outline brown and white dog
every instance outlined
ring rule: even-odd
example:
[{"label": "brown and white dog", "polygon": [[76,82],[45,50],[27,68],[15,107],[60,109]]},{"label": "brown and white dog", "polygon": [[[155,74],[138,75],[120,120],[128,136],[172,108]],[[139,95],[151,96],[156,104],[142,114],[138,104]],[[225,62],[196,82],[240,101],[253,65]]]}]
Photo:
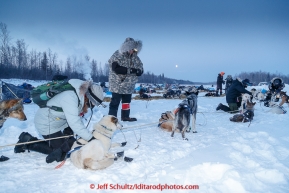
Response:
[{"label": "brown and white dog", "polygon": [[166,111],[166,112],[161,114],[161,119],[160,117],[158,126],[159,127],[165,131],[172,132],[173,124],[175,116],[173,112],[171,111]]},{"label": "brown and white dog", "polygon": [[72,150],[82,145],[84,145],[80,149],[72,152],[70,156],[72,162],[77,168],[94,170],[103,169],[108,167],[114,163],[115,159],[123,156],[123,152],[119,152],[117,157],[113,153],[109,152],[111,147],[117,147],[124,146],[126,143],[112,143],[111,138],[115,131],[122,128],[122,126],[116,117],[109,115],[105,115],[99,122],[94,125],[93,130],[93,135],[95,139],[88,142],[82,139],[80,139],[73,144]]},{"label": "brown and white dog", "polygon": [[[289,96],[285,93],[287,92],[281,91],[280,93],[274,96],[274,99],[273,96],[270,102],[270,108],[269,112],[271,112],[277,114],[285,114],[288,112],[284,109],[283,104],[287,103],[288,107],[289,105]],[[276,99],[281,99],[281,100],[279,104],[280,105],[278,105],[273,101]]]},{"label": "brown and white dog", "polygon": [[15,118],[21,121],[23,121],[27,120],[26,116],[24,112],[23,100],[21,99],[11,99],[9,100],[5,100],[0,102],[0,129],[1,129],[4,123],[9,117],[11,118]]},{"label": "brown and white dog", "polygon": [[289,97],[286,93],[285,91],[281,91],[280,94],[281,102],[280,100],[279,106],[281,106],[286,103],[289,107]]}]

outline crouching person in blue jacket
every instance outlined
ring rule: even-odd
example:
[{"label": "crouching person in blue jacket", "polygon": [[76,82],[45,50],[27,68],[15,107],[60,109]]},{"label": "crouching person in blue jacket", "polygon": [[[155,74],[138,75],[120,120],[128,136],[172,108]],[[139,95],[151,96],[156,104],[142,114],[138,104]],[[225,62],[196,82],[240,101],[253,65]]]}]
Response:
[{"label": "crouching person in blue jacket", "polygon": [[216,110],[222,110],[226,112],[233,113],[237,113],[238,111],[238,106],[237,102],[238,98],[242,93],[246,93],[250,95],[252,95],[253,94],[249,91],[245,89],[248,86],[252,85],[252,83],[250,83],[249,79],[246,79],[242,80],[239,78],[235,79],[232,84],[228,90],[226,96],[226,102],[228,103],[229,107],[221,103],[217,106]]}]

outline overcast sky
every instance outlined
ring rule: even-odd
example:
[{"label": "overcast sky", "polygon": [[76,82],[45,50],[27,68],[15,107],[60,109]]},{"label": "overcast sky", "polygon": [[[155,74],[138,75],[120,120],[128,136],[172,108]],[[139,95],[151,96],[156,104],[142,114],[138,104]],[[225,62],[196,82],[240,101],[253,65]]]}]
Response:
[{"label": "overcast sky", "polygon": [[23,38],[28,45],[28,50],[47,51],[49,47],[53,52],[58,53],[60,59],[65,62],[67,57],[73,55],[82,56],[87,55],[104,65],[128,36],[143,41],[143,48],[139,55],[144,65],[145,71],[150,71],[157,75],[164,73],[165,77],[195,81],[215,81],[219,72],[223,71],[227,74],[234,75],[241,72],[262,71],[274,73],[278,72],[285,75],[289,75],[289,0],[283,0],[154,0],[36,0],[0,0],[0,21],[6,24],[14,41]]}]

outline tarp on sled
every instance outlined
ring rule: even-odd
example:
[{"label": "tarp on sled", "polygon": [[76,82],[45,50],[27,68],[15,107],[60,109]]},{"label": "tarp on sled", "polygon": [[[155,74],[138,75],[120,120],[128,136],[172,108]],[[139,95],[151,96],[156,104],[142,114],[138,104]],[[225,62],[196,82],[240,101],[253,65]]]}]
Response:
[{"label": "tarp on sled", "polygon": [[18,98],[22,98],[24,103],[30,103],[31,101],[30,97],[31,97],[30,91],[33,89],[33,86],[29,84],[25,83],[21,84],[23,85],[15,86],[15,85],[4,82],[1,79],[0,81],[0,99],[3,100],[13,99]]}]

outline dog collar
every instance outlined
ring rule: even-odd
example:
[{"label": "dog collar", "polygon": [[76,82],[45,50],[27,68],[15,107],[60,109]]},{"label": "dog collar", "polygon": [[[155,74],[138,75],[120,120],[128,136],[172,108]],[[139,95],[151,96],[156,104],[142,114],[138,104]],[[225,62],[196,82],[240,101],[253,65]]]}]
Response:
[{"label": "dog collar", "polygon": [[100,132],[96,130],[93,130],[99,133],[100,134],[101,134],[106,137],[110,139],[112,138],[108,136],[107,135]]},{"label": "dog collar", "polygon": [[102,127],[109,131],[113,131],[113,130],[109,128],[104,125],[99,124],[102,126]]}]

